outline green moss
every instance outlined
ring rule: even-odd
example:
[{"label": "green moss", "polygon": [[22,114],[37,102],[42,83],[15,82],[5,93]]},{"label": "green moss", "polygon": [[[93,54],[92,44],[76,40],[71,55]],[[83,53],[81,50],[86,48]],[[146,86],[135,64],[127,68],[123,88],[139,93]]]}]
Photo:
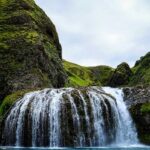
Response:
[{"label": "green moss", "polygon": [[24,90],[22,91],[18,91],[12,94],[11,94],[6,97],[5,98],[0,106],[0,118],[2,118],[12,105],[20,98],[26,93],[27,93],[32,90]]},{"label": "green moss", "polygon": [[5,32],[7,31],[6,30],[3,32],[1,32],[0,41],[4,41],[3,42],[1,45],[5,47],[3,48],[7,48],[10,46],[6,44],[8,40],[15,39],[19,37],[22,38],[24,38],[28,44],[29,43],[35,44],[37,43],[39,39],[39,35],[37,31],[32,30],[28,30],[28,32],[26,28],[21,29],[20,27],[20,30],[12,31],[14,30],[10,31]]},{"label": "green moss", "polygon": [[43,87],[60,87],[64,86],[66,79],[66,75],[62,65],[61,54],[61,46],[58,37],[57,32],[53,23],[46,15],[36,4],[34,0],[0,0],[0,101],[7,95],[12,92],[24,89]]},{"label": "green moss", "polygon": [[150,135],[148,134],[150,130],[149,127],[149,120],[148,120],[150,112],[150,103],[139,103],[139,104],[132,106],[130,109],[131,114],[134,121],[136,125],[138,134],[138,137],[141,143],[148,144],[150,144]]},{"label": "green moss", "polygon": [[141,112],[144,113],[150,113],[150,103],[144,103],[141,107]]},{"label": "green moss", "polygon": [[32,32],[27,32],[26,36],[26,40],[32,42],[34,44],[37,40],[38,42],[39,34],[35,31],[30,31]]},{"label": "green moss", "polygon": [[4,43],[0,43],[0,49],[8,49],[10,47],[8,45]]},{"label": "green moss", "polygon": [[[31,72],[31,73],[36,74],[37,74],[39,79],[43,81],[43,87],[41,88],[45,88],[44,87],[46,88],[50,86],[48,85],[51,85],[51,82],[50,81],[47,73],[42,73],[42,71],[41,70],[37,68],[33,68]],[[31,82],[33,81],[28,81]]]},{"label": "green moss", "polygon": [[135,65],[132,69],[134,73],[135,74],[131,77],[130,81],[130,85],[134,86],[137,85],[150,85],[150,52],[148,52],[145,56],[141,57],[140,60],[137,61]]}]

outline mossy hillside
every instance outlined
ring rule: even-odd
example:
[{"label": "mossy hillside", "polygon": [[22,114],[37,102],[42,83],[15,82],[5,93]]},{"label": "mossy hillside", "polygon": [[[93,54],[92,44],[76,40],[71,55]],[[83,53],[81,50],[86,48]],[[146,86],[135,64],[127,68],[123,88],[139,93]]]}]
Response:
[{"label": "mossy hillside", "polygon": [[69,78],[69,82],[67,86],[86,86],[99,85],[103,85],[103,86],[107,84],[107,82],[113,71],[113,68],[106,66],[89,67],[86,67],[75,64],[64,60],[63,63],[65,69],[67,73]]},{"label": "mossy hillside", "polygon": [[141,60],[138,60],[135,64],[135,65],[132,69],[134,73],[134,74],[130,80],[130,85],[134,86],[135,85],[150,85],[150,52],[149,52],[144,56],[139,59]]},{"label": "mossy hillside", "polygon": [[90,67],[86,67],[75,64],[65,61],[64,60],[64,65],[65,69],[67,72],[71,84],[69,85],[73,86],[77,85],[82,86],[96,85],[109,86],[115,87],[122,86],[131,86],[144,85],[149,86],[150,84],[150,52],[144,56],[139,59],[141,60],[138,60],[133,68],[129,68],[131,67],[125,62],[122,63],[118,65],[116,69],[114,69],[108,66],[102,66]]},{"label": "mossy hillside", "polygon": [[114,71],[114,68],[108,66],[102,65],[100,66],[92,67],[88,67],[91,72],[93,80],[95,80],[92,82],[96,84],[94,85],[99,85],[100,84],[104,86],[107,86],[108,82],[108,81],[112,75]]},{"label": "mossy hillside", "polygon": [[55,27],[51,21],[39,7],[35,3],[33,0],[1,0],[0,3],[0,64],[0,100],[6,95],[10,93],[18,90],[27,89],[32,89],[38,87],[59,87],[64,86],[66,77],[61,61],[61,47]]},{"label": "mossy hillside", "polygon": [[72,63],[67,61],[63,61],[63,64],[65,69],[67,73],[69,78],[69,82],[67,86],[75,86],[73,87],[80,86],[88,86],[92,85],[93,81],[91,79],[91,75],[90,77],[91,73],[90,70],[88,68]]},{"label": "mossy hillside", "polygon": [[[90,86],[92,82],[88,80],[89,81],[85,80],[84,80],[77,76],[73,74],[71,74],[71,76],[69,78],[69,82],[66,86],[80,87],[81,86]],[[70,74],[70,73],[69,72],[69,74]]]}]

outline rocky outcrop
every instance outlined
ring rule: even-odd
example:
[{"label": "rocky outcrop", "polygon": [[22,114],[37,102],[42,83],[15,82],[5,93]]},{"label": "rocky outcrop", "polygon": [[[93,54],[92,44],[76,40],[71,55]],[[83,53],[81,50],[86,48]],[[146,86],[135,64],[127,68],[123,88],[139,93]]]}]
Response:
[{"label": "rocky outcrop", "polygon": [[150,87],[146,87],[138,86],[140,87],[128,88],[124,88],[124,98],[133,118],[137,128],[138,134],[140,141],[141,142],[145,144],[149,144],[150,146]]},{"label": "rocky outcrop", "polygon": [[58,36],[54,25],[51,21],[41,9],[37,6],[33,0],[1,0],[0,3],[0,101],[7,95],[11,93],[19,90],[28,89],[32,89],[48,87],[61,87],[65,85],[66,76],[62,65],[61,46],[59,42]]},{"label": "rocky outcrop", "polygon": [[121,63],[120,66],[119,64],[110,78],[108,82],[108,85],[114,87],[125,85],[127,85],[132,74],[132,72],[128,64],[124,62],[125,63]]}]

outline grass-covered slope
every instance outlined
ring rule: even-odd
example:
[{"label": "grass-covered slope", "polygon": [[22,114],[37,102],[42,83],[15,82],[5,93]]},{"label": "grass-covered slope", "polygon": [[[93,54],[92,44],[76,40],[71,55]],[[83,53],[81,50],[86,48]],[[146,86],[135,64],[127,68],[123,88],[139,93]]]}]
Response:
[{"label": "grass-covered slope", "polygon": [[91,73],[89,69],[86,67],[81,66],[70,62],[64,60],[63,63],[65,69],[67,73],[69,80],[67,87],[68,86],[87,86],[92,85],[93,81],[91,80],[92,76],[91,78]]},{"label": "grass-covered slope", "polygon": [[130,85],[150,85],[150,52],[149,52],[144,56],[139,59],[141,60],[138,60],[135,64],[135,65],[132,69],[134,73],[134,74],[130,80]]},{"label": "grass-covered slope", "polygon": [[69,82],[67,86],[84,86],[101,85],[107,85],[107,82],[111,75],[113,71],[113,68],[106,66],[89,67],[86,67],[75,64],[67,61],[63,61],[63,64],[65,69],[67,73],[69,78]]},{"label": "grass-covered slope", "polygon": [[59,42],[58,36],[54,25],[51,21],[41,9],[35,4],[34,0],[0,0],[0,100],[4,98],[4,96],[10,93],[18,90],[27,89],[34,89],[40,87],[59,87],[64,86],[66,78],[63,68],[61,58],[61,46]]},{"label": "grass-covered slope", "polygon": [[114,71],[115,70],[111,67],[103,65],[101,65],[99,66],[93,67],[89,67],[90,72],[91,70],[92,78],[94,85],[100,85],[101,84],[103,86],[107,86],[108,84],[108,82]]},{"label": "grass-covered slope", "polygon": [[126,63],[124,62],[119,65],[118,65],[116,69],[114,69],[108,66],[85,67],[66,61],[63,62],[64,66],[65,69],[69,77],[69,84],[66,86],[89,86],[93,85],[110,86],[114,87],[131,86],[143,85],[150,86],[150,52],[149,52],[144,56],[142,57],[136,62],[134,67],[132,68]]}]

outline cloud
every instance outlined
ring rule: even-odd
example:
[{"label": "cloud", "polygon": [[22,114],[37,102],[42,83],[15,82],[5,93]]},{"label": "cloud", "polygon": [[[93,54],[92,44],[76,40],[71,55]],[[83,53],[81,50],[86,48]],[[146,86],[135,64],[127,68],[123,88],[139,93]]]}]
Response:
[{"label": "cloud", "polygon": [[150,50],[150,45],[149,43],[150,35],[148,34],[150,29],[150,1],[148,0],[87,0],[36,0],[37,4],[44,9],[47,14],[52,20],[56,26],[59,34],[60,39],[63,49],[63,55],[64,59],[83,65],[89,66],[96,65],[109,65],[114,67],[120,63],[124,61],[128,62],[132,67],[136,60]]}]

